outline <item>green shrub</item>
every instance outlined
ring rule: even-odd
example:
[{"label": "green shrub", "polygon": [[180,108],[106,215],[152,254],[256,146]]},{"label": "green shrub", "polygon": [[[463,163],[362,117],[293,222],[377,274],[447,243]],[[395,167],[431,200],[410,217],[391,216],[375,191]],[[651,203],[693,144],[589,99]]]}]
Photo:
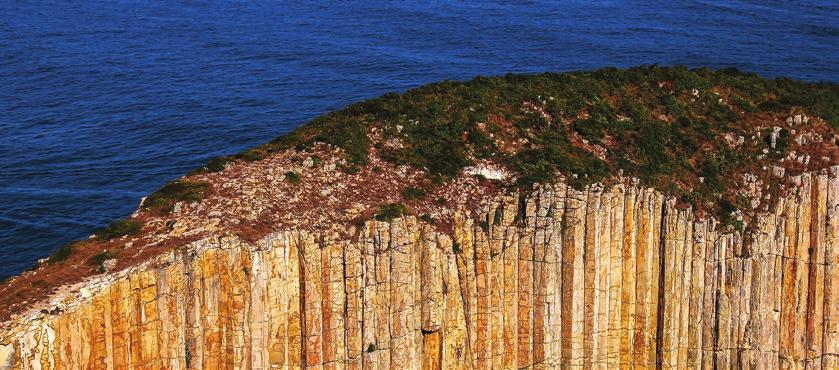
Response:
[{"label": "green shrub", "polygon": [[[242,160],[260,159],[265,153],[286,149],[304,150],[320,140],[344,150],[349,163],[340,169],[348,173],[357,173],[367,160],[372,146],[385,161],[425,170],[435,185],[455,176],[477,159],[490,159],[515,173],[519,187],[553,181],[558,173],[579,175],[568,180],[576,188],[602,180],[619,169],[627,176],[639,178],[644,185],[663,190],[695,205],[715,204],[721,193],[730,194],[734,185],[727,173],[754,164],[754,158],[732,156],[721,152],[725,148],[714,140],[727,133],[752,131],[758,111],[779,115],[797,112],[821,116],[839,130],[839,85],[827,83],[806,83],[783,78],[770,80],[734,69],[712,70],[705,68],[692,69],[682,66],[661,67],[653,65],[625,69],[607,68],[591,71],[478,77],[470,81],[445,81],[349,105],[345,109],[322,116],[258,149],[231,157]],[[779,149],[769,155],[777,157],[793,146],[784,137],[779,140]],[[574,137],[576,133],[598,147],[580,145]],[[532,110],[531,105],[539,106],[550,119]],[[699,175],[708,178],[705,184],[692,183]],[[223,168],[223,159],[207,170]],[[405,199],[414,199],[414,194],[404,193]],[[394,140],[401,145],[385,145]],[[375,128],[377,135],[368,136]]]},{"label": "green shrub", "polygon": [[470,163],[464,146],[461,140],[463,128],[460,124],[452,123],[450,124],[438,124],[427,126],[419,126],[409,132],[407,139],[408,145],[400,154],[403,161],[416,167],[427,169],[429,173],[446,177],[455,177],[461,169]]},{"label": "green shrub", "polygon": [[258,147],[254,149],[250,149],[244,152],[234,155],[234,158],[248,162],[258,161],[264,159],[265,155]]},{"label": "green shrub", "polygon": [[514,125],[518,128],[523,130],[532,129],[539,129],[544,128],[547,124],[547,122],[543,116],[537,113],[527,113],[514,120]]},{"label": "green shrub", "polygon": [[369,153],[370,141],[367,135],[368,128],[363,121],[356,119],[350,119],[348,120],[340,121],[325,127],[321,133],[316,138],[316,140],[325,142],[343,149],[348,157],[349,161],[354,164],[363,164],[367,163]]},{"label": "green shrub", "polygon": [[696,70],[692,71],[684,66],[676,66],[672,67],[659,69],[665,78],[673,80],[675,88],[677,92],[690,92],[695,89],[701,93],[706,92],[713,86],[713,83],[705,77],[709,71],[707,70]]},{"label": "green shrub", "polygon": [[733,101],[735,104],[746,112],[753,113],[757,111],[757,108],[750,102],[738,96],[733,97]]},{"label": "green shrub", "polygon": [[291,171],[284,173],[285,178],[285,182],[286,181],[292,184],[299,184],[301,181],[301,177],[298,173]]},{"label": "green shrub", "polygon": [[225,166],[233,160],[229,157],[216,157],[209,160],[207,164],[205,165],[205,169],[209,172],[219,172],[224,170]]},{"label": "green shrub", "polygon": [[402,190],[402,194],[403,198],[410,200],[415,200],[424,198],[427,194],[423,189],[412,187],[407,187]]},{"label": "green shrub", "polygon": [[315,167],[320,167],[322,164],[322,160],[320,157],[316,156],[312,156],[310,157],[312,160],[312,166]]},{"label": "green shrub", "polygon": [[515,168],[520,175],[517,181],[520,185],[526,186],[535,183],[544,183],[554,178],[555,174],[555,168],[554,164],[550,162],[543,150],[535,149],[527,149],[519,152],[513,157],[511,166]]},{"label": "green shrub", "polygon": [[607,129],[614,125],[616,113],[612,107],[606,101],[599,101],[592,106],[589,112],[589,116],[587,119],[577,120],[574,123],[574,129],[593,143],[599,143],[604,137]]},{"label": "green shrub", "polygon": [[143,203],[144,208],[164,214],[170,213],[177,202],[191,202],[200,201],[204,196],[209,187],[208,183],[183,180],[178,180],[167,184],[157,191],[148,196]]},{"label": "green shrub", "polygon": [[88,259],[88,264],[95,266],[99,266],[103,264],[106,260],[113,259],[113,254],[106,250],[106,251],[101,252],[93,256]]},{"label": "green shrub", "polygon": [[142,221],[131,219],[113,221],[108,227],[96,231],[95,233],[97,238],[101,240],[108,240],[135,234],[140,231],[143,225]]},{"label": "green shrub", "polygon": [[307,136],[309,136],[311,131],[315,131],[314,122],[300,127],[290,132],[272,139],[269,143],[264,146],[268,152],[278,152],[284,150],[293,149],[300,150],[304,148],[307,143]]},{"label": "green shrub", "polygon": [[475,155],[479,158],[487,158],[496,153],[497,149],[495,141],[486,133],[478,129],[473,129],[467,134],[467,139],[472,146]]},{"label": "green shrub", "polygon": [[422,221],[429,224],[434,224],[435,222],[434,218],[427,214],[423,214],[418,218]]},{"label": "green shrub", "polygon": [[226,165],[236,160],[240,160],[250,162],[261,160],[265,158],[265,151],[261,148],[255,148],[230,156],[223,156],[211,158],[204,167],[206,171],[211,173],[220,172],[225,169]]},{"label": "green shrub", "polygon": [[391,203],[388,204],[380,205],[378,210],[374,218],[378,221],[390,221],[396,218],[402,217],[410,214],[410,210],[403,204]]},{"label": "green shrub", "polygon": [[732,215],[733,212],[737,210],[737,208],[732,202],[724,198],[720,198],[717,203],[718,210],[717,215],[722,225],[734,225],[736,220]]},{"label": "green shrub", "polygon": [[671,151],[673,146],[674,137],[672,127],[663,122],[654,120],[643,123],[639,131],[639,136],[637,145],[639,150],[639,157],[641,166],[640,171],[640,177],[648,182],[652,182],[659,178],[660,174],[668,176],[672,175],[679,160]]},{"label": "green shrub", "polygon": [[345,173],[351,175],[359,173],[361,169],[358,165],[354,164],[347,166],[348,165],[339,164],[338,166],[339,170],[340,170]]},{"label": "green shrub", "polygon": [[51,263],[58,263],[66,261],[67,259],[75,253],[78,247],[82,242],[80,241],[75,241],[64,244],[60,247],[49,257],[48,262]]},{"label": "green shrub", "polygon": [[[669,115],[677,118],[681,117],[685,117],[688,113],[686,106],[672,95],[667,95],[664,100],[664,105],[666,108]],[[648,114],[643,114],[645,115],[633,117],[639,120],[646,118]]]}]

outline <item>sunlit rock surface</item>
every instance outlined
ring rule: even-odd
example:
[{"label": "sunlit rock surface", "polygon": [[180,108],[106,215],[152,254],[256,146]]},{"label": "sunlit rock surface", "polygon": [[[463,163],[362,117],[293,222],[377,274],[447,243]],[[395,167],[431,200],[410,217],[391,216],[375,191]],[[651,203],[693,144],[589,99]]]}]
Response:
[{"label": "sunlit rock surface", "polygon": [[762,216],[754,236],[716,232],[714,220],[699,220],[652,189],[621,185],[603,189],[595,184],[580,192],[561,184],[542,187],[521,201],[515,196],[503,197],[482,213],[481,222],[458,216],[451,237],[411,217],[335,228],[357,227],[354,239],[296,229],[275,232],[253,245],[231,236],[208,238],[192,244],[183,252],[172,252],[122,272],[92,278],[62,299],[16,319],[0,335],[0,368],[18,369],[349,368],[557,368],[561,367],[714,368],[839,368],[839,169],[801,175],[798,192],[783,199],[773,211]]}]

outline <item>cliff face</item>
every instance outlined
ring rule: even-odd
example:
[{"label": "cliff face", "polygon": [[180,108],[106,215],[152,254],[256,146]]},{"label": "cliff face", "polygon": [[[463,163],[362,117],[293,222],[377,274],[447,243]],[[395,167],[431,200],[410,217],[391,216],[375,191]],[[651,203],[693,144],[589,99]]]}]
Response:
[{"label": "cliff face", "polygon": [[463,82],[446,81],[357,103],[320,117],[279,138],[239,154],[218,158],[149,194],[130,218],[114,222],[88,239],[67,244],[23,274],[0,283],[0,368],[191,368],[368,367],[385,368],[648,367],[759,368],[816,367],[839,368],[839,145],[839,86],[760,77],[735,71],[644,66],[637,68],[479,78]]},{"label": "cliff face", "polygon": [[714,368],[839,367],[839,167],[799,177],[798,192],[781,200],[774,211],[760,217],[753,238],[715,231],[714,220],[696,220],[691,210],[680,209],[656,191],[638,186],[617,185],[604,190],[596,184],[581,192],[561,184],[542,188],[520,200],[513,195],[483,207],[479,223],[460,212],[450,238],[410,216],[387,222],[372,221],[361,226],[355,239],[297,229],[275,232],[254,245],[231,236],[207,238],[120,273],[91,279],[79,293],[69,293],[41,310],[15,319],[0,334],[0,368],[28,369],[235,368],[507,368],[577,366],[695,367]]}]

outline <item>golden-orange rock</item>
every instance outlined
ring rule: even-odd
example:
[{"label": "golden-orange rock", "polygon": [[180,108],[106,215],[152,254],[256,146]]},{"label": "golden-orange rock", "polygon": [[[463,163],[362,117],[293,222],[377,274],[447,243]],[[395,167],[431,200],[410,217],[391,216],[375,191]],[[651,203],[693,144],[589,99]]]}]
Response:
[{"label": "golden-orange rock", "polygon": [[583,367],[588,368],[835,368],[839,367],[839,167],[800,176],[800,188],[759,219],[751,236],[720,232],[714,220],[702,220],[652,189],[623,184],[607,188],[595,185],[579,191],[562,184],[545,186],[523,198],[505,196],[479,210],[462,210],[455,219],[453,234],[446,235],[412,217],[359,225],[356,238],[346,239],[331,231],[280,230],[253,244],[230,235],[207,238],[124,271],[92,277],[45,306],[14,318],[0,333],[0,369],[131,369],[414,368],[418,369]]}]

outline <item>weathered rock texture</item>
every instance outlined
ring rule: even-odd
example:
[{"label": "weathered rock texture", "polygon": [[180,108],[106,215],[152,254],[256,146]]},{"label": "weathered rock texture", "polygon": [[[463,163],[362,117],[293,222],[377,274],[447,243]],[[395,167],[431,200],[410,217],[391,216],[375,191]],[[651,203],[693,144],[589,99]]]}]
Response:
[{"label": "weathered rock texture", "polygon": [[458,217],[451,237],[411,217],[365,224],[354,240],[300,230],[278,231],[254,246],[232,236],[206,239],[127,271],[86,282],[85,288],[46,308],[15,319],[0,335],[0,367],[20,369],[249,368],[556,368],[560,367],[715,368],[839,368],[839,169],[801,176],[798,193],[781,200],[773,212],[762,217],[754,235],[746,240],[738,233],[718,233],[713,220],[697,220],[690,210],[680,210],[655,190],[623,185],[577,191],[562,185],[546,187],[521,199],[511,196],[485,208],[479,222],[465,216]]}]

